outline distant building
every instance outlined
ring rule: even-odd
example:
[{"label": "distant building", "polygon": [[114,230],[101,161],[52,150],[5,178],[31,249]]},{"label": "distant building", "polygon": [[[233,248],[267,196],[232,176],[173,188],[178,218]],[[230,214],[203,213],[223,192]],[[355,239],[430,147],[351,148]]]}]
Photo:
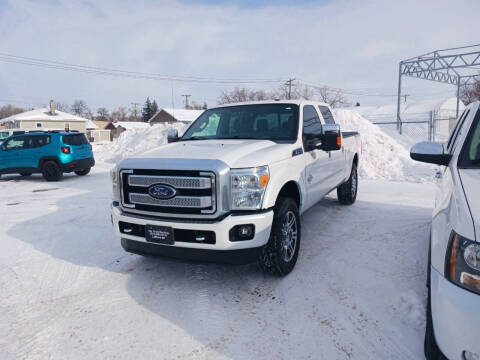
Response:
[{"label": "distant building", "polygon": [[55,108],[55,104],[52,100],[50,103],[50,108],[41,108],[17,114],[6,118],[0,119],[0,124],[4,125],[6,129],[20,129],[31,130],[35,129],[54,130],[73,130],[82,132],[86,132],[88,124],[90,120],[68,113],[56,110]]},{"label": "distant building", "polygon": [[112,140],[117,138],[121,135],[120,134],[127,130],[146,129],[150,128],[150,124],[143,122],[132,122],[122,121],[120,122],[110,122],[105,128],[105,130],[110,130],[110,139]]},{"label": "distant building", "polygon": [[152,125],[159,123],[166,123],[183,122],[188,123],[192,122],[198,118],[204,111],[204,110],[177,109],[167,108],[161,108],[156,114],[152,116],[148,122]]}]

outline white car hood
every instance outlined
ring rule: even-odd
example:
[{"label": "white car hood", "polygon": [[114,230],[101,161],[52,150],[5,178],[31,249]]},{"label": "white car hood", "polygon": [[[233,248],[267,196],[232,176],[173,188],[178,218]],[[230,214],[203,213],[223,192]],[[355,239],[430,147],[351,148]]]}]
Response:
[{"label": "white car hood", "polygon": [[476,240],[480,242],[480,169],[459,169],[459,172],[466,197],[473,219],[474,224],[475,228]]},{"label": "white car hood", "polygon": [[260,166],[266,165],[292,157],[292,151],[300,146],[292,144],[281,144],[268,140],[207,140],[183,141],[167,144],[135,156],[135,158],[204,159],[220,160],[227,164],[230,168],[240,168]]}]

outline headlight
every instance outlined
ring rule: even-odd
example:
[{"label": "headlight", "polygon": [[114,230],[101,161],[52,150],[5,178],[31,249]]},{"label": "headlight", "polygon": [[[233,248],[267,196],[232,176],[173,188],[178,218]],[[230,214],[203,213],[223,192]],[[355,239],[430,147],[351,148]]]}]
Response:
[{"label": "headlight", "polygon": [[110,170],[110,176],[112,183],[112,189],[113,201],[119,201],[119,193],[118,178],[118,174],[117,167],[114,167],[114,168]]},{"label": "headlight", "polygon": [[446,274],[449,280],[466,289],[480,294],[480,244],[465,238],[453,232],[450,242],[449,252],[447,253],[446,266]]},{"label": "headlight", "polygon": [[253,210],[261,208],[264,194],[269,180],[269,171],[267,166],[262,166],[262,167],[242,169],[231,169],[231,193],[232,197],[231,210]]}]

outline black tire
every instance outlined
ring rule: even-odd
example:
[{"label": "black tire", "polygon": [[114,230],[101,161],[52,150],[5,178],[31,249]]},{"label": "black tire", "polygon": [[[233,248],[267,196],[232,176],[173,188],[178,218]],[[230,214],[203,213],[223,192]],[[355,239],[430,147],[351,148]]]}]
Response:
[{"label": "black tire", "polygon": [[353,163],[350,176],[348,180],[339,186],[337,188],[337,196],[340,203],[344,205],[349,205],[353,204],[356,200],[357,195],[358,191],[358,176],[357,167],[355,163]]},{"label": "black tire", "polygon": [[424,353],[427,360],[448,360],[442,353],[437,344],[435,338],[432,319],[431,306],[431,302],[430,287],[428,290],[427,304],[426,317],[426,326],[424,344]]},{"label": "black tire", "polygon": [[301,234],[301,230],[300,217],[298,207],[294,200],[290,198],[280,197],[277,201],[274,210],[274,217],[270,237],[268,242],[264,248],[258,260],[258,264],[261,270],[265,272],[281,276],[285,276],[293,270],[297,260],[300,246]]},{"label": "black tire", "polygon": [[88,174],[90,172],[91,168],[85,168],[87,169],[77,170],[74,171],[76,175],[80,176],[84,176]]},{"label": "black tire", "polygon": [[63,177],[63,173],[60,168],[58,164],[54,161],[46,161],[42,166],[42,173],[45,180],[50,181],[58,181]]},{"label": "black tire", "polygon": [[32,173],[20,173],[20,175],[24,177],[28,177],[32,175]]}]

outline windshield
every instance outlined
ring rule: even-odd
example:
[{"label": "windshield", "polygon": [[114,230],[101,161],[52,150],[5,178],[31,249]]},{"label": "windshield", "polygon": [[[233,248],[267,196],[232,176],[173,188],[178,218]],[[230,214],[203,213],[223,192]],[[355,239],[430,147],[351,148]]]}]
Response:
[{"label": "windshield", "polygon": [[477,168],[480,167],[480,109],[476,115],[471,128],[467,137],[461,156],[460,162],[460,166],[465,167],[473,167]]},{"label": "windshield", "polygon": [[182,141],[192,140],[215,139],[257,139],[280,140],[296,140],[298,132],[298,106],[294,104],[280,104],[267,104],[245,105],[217,108],[206,110],[189,128],[182,137]]}]

